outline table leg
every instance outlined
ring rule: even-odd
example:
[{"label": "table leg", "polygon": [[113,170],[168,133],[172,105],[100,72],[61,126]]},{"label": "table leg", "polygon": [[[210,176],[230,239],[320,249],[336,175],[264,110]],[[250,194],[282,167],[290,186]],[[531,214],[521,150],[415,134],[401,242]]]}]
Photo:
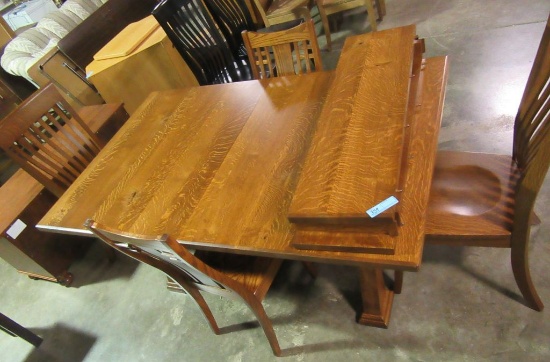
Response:
[{"label": "table leg", "polygon": [[360,279],[360,284],[363,310],[357,322],[364,325],[382,328],[387,328],[389,324],[394,294],[392,290],[388,289],[384,281],[383,270],[364,267],[359,267]]}]

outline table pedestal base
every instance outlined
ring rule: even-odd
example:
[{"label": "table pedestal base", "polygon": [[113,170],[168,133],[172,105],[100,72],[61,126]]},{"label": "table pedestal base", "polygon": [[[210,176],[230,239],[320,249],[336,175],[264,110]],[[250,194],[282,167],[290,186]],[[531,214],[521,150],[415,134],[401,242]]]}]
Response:
[{"label": "table pedestal base", "polygon": [[388,328],[393,302],[394,292],[386,287],[382,269],[375,269],[364,267],[359,267],[360,279],[360,284],[363,309],[357,323],[380,328]]}]

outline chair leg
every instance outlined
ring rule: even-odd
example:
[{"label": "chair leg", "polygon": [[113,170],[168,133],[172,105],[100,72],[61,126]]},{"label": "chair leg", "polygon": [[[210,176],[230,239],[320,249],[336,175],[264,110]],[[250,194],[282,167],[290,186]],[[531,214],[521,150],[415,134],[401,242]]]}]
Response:
[{"label": "chair leg", "polygon": [[202,296],[199,291],[193,288],[190,288],[186,290],[195,302],[202,312],[204,317],[208,322],[212,330],[216,335],[220,335],[220,330],[211,311],[206,302]]},{"label": "chair leg", "polygon": [[331,42],[330,25],[324,8],[322,5],[318,5],[319,14],[321,18],[323,26],[323,28],[327,42],[327,50],[331,52],[331,46],[332,46]]},{"label": "chair leg", "polygon": [[385,0],[375,0],[375,2],[378,12],[378,20],[383,20],[383,18],[386,14],[386,9]]},{"label": "chair leg", "polygon": [[544,306],[536,290],[531,278],[528,262],[528,245],[527,241],[522,243],[517,243],[521,246],[516,247],[512,244],[511,255],[511,260],[514,276],[517,284],[525,300],[529,307],[537,311],[543,311]]},{"label": "chair leg", "polygon": [[395,294],[400,294],[402,290],[404,276],[404,272],[402,271],[396,270],[394,273],[394,281],[393,290]]},{"label": "chair leg", "polygon": [[245,298],[243,297],[244,302],[248,305],[255,315],[264,331],[267,338],[275,356],[281,356],[281,350],[279,345],[278,340],[272,325],[271,321],[267,315],[265,311],[261,302],[254,297]]},{"label": "chair leg", "polygon": [[374,9],[373,2],[369,0],[369,1],[366,2],[366,5],[368,13],[368,18],[371,26],[372,32],[377,31],[377,21]]}]

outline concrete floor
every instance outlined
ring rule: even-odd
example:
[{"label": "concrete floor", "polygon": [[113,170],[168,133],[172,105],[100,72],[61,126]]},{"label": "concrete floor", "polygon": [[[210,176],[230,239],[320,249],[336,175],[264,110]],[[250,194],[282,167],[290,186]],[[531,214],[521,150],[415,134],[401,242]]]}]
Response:
[{"label": "concrete floor", "polygon": [[[523,305],[512,275],[508,250],[426,246],[421,272],[406,274],[403,293],[395,298],[390,328],[386,330],[360,326],[354,322],[360,303],[357,273],[350,267],[321,265],[318,279],[312,282],[297,263],[286,262],[264,303],[267,313],[271,317],[282,348],[288,357],[278,359],[274,357],[261,329],[257,325],[241,323],[254,321],[253,315],[241,304],[208,297],[221,326],[232,326],[232,332],[219,336],[214,335],[185,296],[167,292],[162,273],[122,257],[111,265],[105,260],[102,245],[93,246],[85,258],[70,268],[75,276],[74,287],[66,288],[52,283],[30,280],[0,259],[0,311],[42,336],[45,342],[37,350],[22,340],[0,333],[0,361],[267,361],[274,360],[307,361],[408,361],[425,360],[478,361],[550,361],[550,315],[548,311],[536,312]],[[451,68],[440,140],[440,148],[510,153],[511,149],[512,123],[550,8],[549,0],[505,0],[495,1],[461,0],[432,1],[424,0],[387,0],[387,15],[380,25],[381,30],[416,22],[419,36],[426,39],[427,56],[450,55]],[[531,249],[531,271],[542,300],[550,306],[550,243],[550,180],[548,176],[535,210],[544,222],[533,230]],[[323,54],[327,68],[334,67],[346,35],[369,31],[364,12],[345,16],[341,30],[334,33],[335,51]]]}]

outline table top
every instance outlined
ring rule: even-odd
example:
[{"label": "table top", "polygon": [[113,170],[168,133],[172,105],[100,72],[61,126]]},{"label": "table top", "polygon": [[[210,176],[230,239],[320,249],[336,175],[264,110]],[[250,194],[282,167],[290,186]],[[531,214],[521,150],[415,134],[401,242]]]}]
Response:
[{"label": "table top", "polygon": [[375,217],[369,217],[367,211],[390,197],[401,198],[400,174],[404,148],[408,101],[414,94],[409,94],[416,32],[414,24],[390,32],[374,33],[366,41],[364,36],[356,36],[347,39],[339,60],[334,81],[317,124],[317,128],[289,211],[290,221],[312,225],[345,225],[372,230],[372,226],[379,228],[384,222],[395,234],[397,221],[398,205],[388,208]]},{"label": "table top", "polygon": [[[433,69],[426,85],[435,97],[426,98],[418,108],[422,121],[411,123],[410,161],[406,181],[412,191],[402,195],[402,213],[411,214],[398,236],[383,235],[379,238],[391,238],[396,247],[392,255],[339,251],[301,250],[291,245],[297,229],[288,219],[288,211],[304,160],[316,130],[318,119],[332,84],[338,80],[335,72],[321,72],[304,75],[199,87],[153,93],[148,98],[39,223],[37,227],[44,230],[71,234],[90,235],[83,227],[84,221],[90,217],[101,223],[130,232],[142,234],[170,233],[184,244],[202,249],[303,260],[415,270],[420,264],[423,242],[424,216],[428,198],[440,120],[446,73],[446,58],[439,58],[427,64],[426,69]],[[349,237],[338,232],[329,233],[332,238]],[[351,72],[348,76],[362,76]]]}]

